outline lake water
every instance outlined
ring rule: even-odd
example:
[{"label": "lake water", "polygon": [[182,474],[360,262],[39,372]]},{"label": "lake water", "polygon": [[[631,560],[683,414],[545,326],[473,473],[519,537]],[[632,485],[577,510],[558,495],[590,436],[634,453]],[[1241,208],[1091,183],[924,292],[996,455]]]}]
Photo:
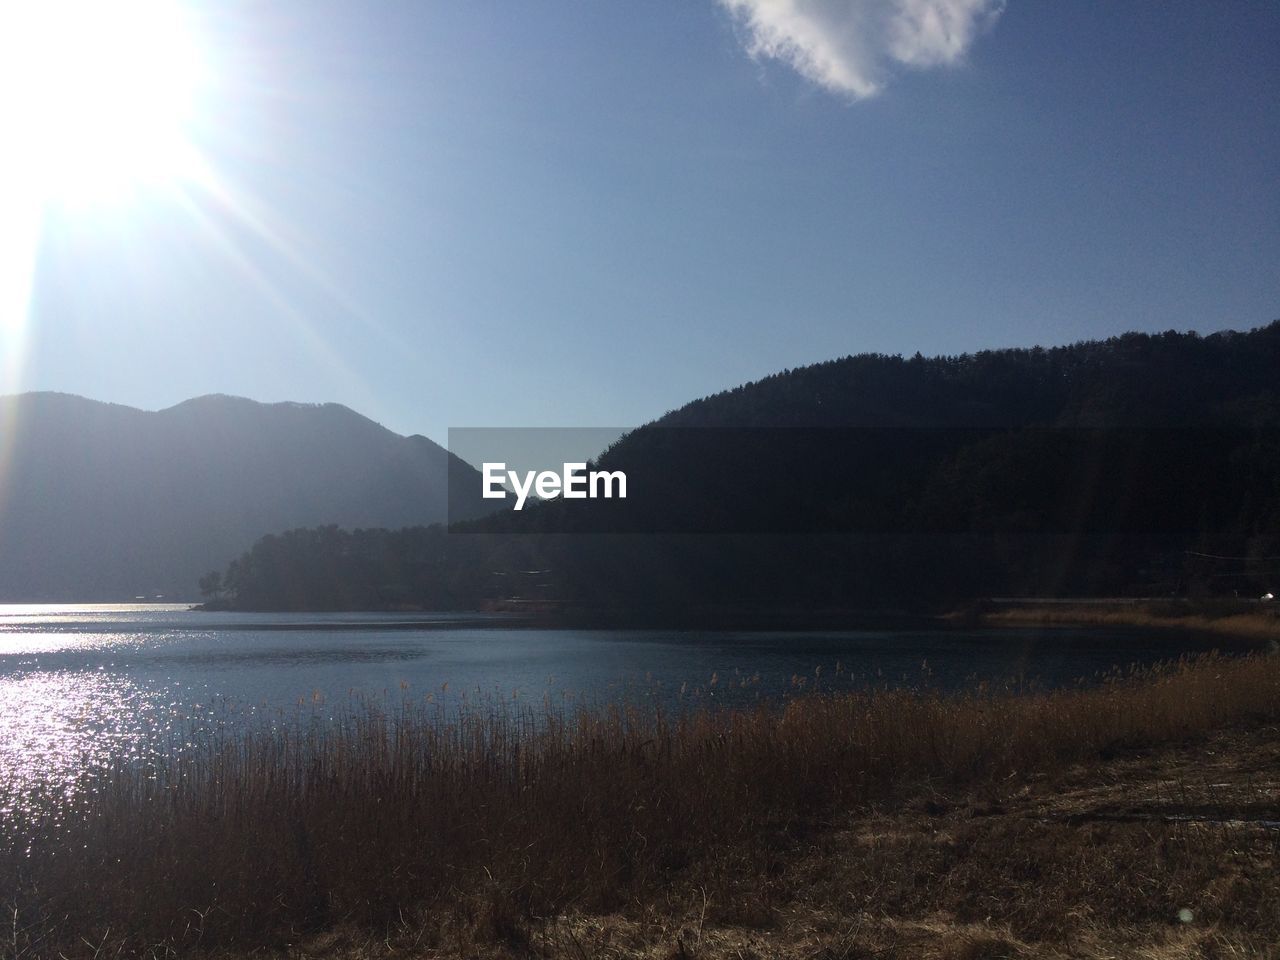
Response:
[{"label": "lake water", "polygon": [[929,684],[950,689],[984,681],[1029,681],[1053,687],[1108,670],[1211,649],[1222,641],[1115,630],[1053,630],[789,632],[522,629],[482,615],[306,614],[206,613],[175,605],[0,605],[0,784],[59,789],[86,766],[190,743],[205,728],[249,722],[293,722],[301,713],[312,719],[345,710],[364,697],[391,704],[429,700],[450,711],[464,698],[474,704],[626,701],[664,705],[738,703],[869,685]]}]

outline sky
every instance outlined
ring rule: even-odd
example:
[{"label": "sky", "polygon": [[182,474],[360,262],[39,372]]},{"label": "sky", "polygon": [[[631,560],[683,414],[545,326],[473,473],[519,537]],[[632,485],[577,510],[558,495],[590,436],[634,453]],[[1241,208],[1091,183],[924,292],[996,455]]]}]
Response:
[{"label": "sky", "polygon": [[[1267,1],[1116,0],[1107,3],[965,0],[685,0],[654,3],[166,0],[179,7],[183,44],[156,29],[153,40],[166,53],[124,88],[106,85],[112,74],[155,53],[129,46],[151,33],[65,16],[33,42],[31,64],[56,63],[39,44],[76,52],[56,74],[0,73],[7,97],[68,122],[9,128],[0,177],[3,203],[0,393],[52,389],[154,410],[206,393],[347,405],[401,433],[423,433],[443,443],[448,427],[638,425],[688,401],[784,369],[860,352],[952,354],[992,347],[1060,344],[1132,331],[1249,329],[1280,317],[1280,5]],[[181,127],[200,171],[154,170],[92,195],[70,188],[167,158],[148,126],[195,61],[200,67]],[[160,0],[146,0],[146,17],[165,17]],[[12,151],[39,136],[45,153]]]}]

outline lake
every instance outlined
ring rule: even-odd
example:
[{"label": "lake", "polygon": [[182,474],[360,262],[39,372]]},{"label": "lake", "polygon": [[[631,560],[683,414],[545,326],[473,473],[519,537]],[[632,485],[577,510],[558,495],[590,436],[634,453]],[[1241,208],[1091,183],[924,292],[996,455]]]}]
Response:
[{"label": "lake", "polygon": [[63,605],[0,605],[0,785],[58,790],[86,766],[191,745],[210,732],[248,723],[288,723],[319,720],[370,699],[393,706],[405,700],[430,701],[449,712],[461,702],[526,705],[625,702],[679,709],[681,705],[741,704],[823,690],[926,684],[950,690],[986,681],[1058,686],[1132,664],[1144,664],[1220,647],[1221,639],[1111,629],[795,632],[523,629],[492,616],[473,614],[270,614],[191,611],[185,604]]}]

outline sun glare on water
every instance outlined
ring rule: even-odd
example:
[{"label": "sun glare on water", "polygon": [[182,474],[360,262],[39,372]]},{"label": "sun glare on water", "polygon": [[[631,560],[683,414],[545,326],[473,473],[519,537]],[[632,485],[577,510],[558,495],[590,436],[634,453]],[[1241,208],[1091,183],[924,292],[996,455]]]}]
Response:
[{"label": "sun glare on water", "polygon": [[8,189],[23,191],[29,199],[77,205],[114,200],[139,188],[185,179],[195,173],[197,155],[191,141],[204,69],[183,8],[173,0],[41,0],[0,5],[0,87],[2,91],[5,150],[9,155]]}]

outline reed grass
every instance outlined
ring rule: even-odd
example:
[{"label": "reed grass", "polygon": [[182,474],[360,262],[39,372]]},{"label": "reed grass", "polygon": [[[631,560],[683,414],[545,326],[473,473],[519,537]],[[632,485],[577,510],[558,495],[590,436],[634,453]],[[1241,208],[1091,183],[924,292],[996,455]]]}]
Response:
[{"label": "reed grass", "polygon": [[1219,635],[1249,641],[1264,641],[1274,645],[1280,642],[1280,605],[1228,600],[1171,600],[1097,602],[1074,604],[1069,602],[1039,603],[1035,601],[1015,602],[1002,606],[986,605],[953,614],[947,619],[991,626],[1029,626],[1117,627],[1176,630]]},{"label": "reed grass", "polygon": [[315,932],[342,927],[376,931],[412,923],[426,943],[464,934],[473,942],[521,944],[534,920],[570,912],[603,914],[654,901],[671,883],[722,857],[746,858],[768,872],[768,852],[832,817],[905,801],[931,786],[1007,781],[1102,757],[1120,748],[1181,740],[1234,724],[1280,718],[1280,657],[1257,655],[1233,658],[1210,655],[1110,676],[1098,685],[1020,695],[984,687],[953,695],[924,689],[814,694],[747,709],[570,708],[478,702],[457,715],[421,701],[384,709],[372,702],[329,723],[303,723],[212,738],[197,750],[143,764],[86,772],[76,793],[25,804],[0,796],[6,814],[0,834],[0,900],[13,918],[0,957],[165,955],[284,946]]}]

